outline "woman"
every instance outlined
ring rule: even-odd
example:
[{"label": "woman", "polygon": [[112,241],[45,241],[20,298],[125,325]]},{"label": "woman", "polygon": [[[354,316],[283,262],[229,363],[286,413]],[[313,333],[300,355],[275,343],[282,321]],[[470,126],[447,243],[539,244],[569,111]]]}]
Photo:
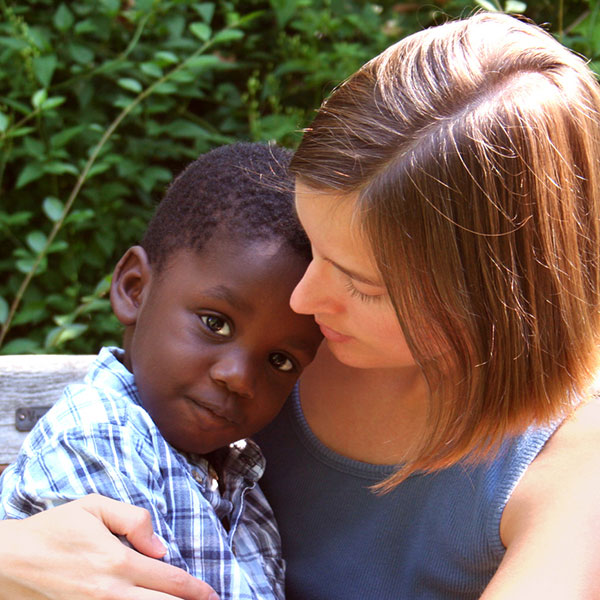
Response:
[{"label": "woman", "polygon": [[[369,62],[330,96],[306,133],[291,165],[297,180],[297,211],[313,245],[313,261],[290,300],[296,311],[314,315],[328,341],[277,421],[259,437],[269,464],[263,486],[280,524],[288,569],[288,598],[557,598],[600,598],[600,414],[596,403],[588,402],[597,366],[600,328],[600,90],[584,63],[539,29],[503,15],[482,14],[408,37]],[[129,573],[121,564],[110,571],[111,583],[123,592],[88,597],[135,598],[206,598],[210,592],[182,577],[174,584],[173,571],[162,565],[160,585],[150,578],[145,557],[138,557]],[[106,515],[120,516],[116,533],[131,532],[149,544],[149,527],[133,527],[136,519],[106,504]],[[39,524],[26,531],[43,548],[49,548],[43,526],[57,527],[41,514]],[[11,558],[21,587],[33,580],[19,552]],[[62,506],[64,519],[98,503],[89,499],[87,505]],[[58,583],[46,597],[78,597]],[[96,581],[102,569],[82,565],[85,581]],[[101,527],[100,556],[107,555],[109,541]],[[128,550],[120,551],[121,561],[132,560]],[[28,525],[11,523],[17,532]]]}]

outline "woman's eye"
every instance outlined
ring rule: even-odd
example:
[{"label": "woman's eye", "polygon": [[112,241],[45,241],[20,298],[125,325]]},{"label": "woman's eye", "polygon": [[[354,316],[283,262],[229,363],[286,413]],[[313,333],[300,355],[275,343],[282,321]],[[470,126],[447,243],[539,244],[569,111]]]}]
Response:
[{"label": "woman's eye", "polygon": [[277,369],[281,371],[288,372],[294,370],[294,365],[292,361],[288,357],[281,353],[272,353],[269,357],[270,363]]},{"label": "woman's eye", "polygon": [[204,325],[212,332],[220,336],[226,337],[230,337],[233,333],[229,324],[226,320],[215,315],[200,315],[200,318]]},{"label": "woman's eye", "polygon": [[374,295],[370,294],[366,294],[358,290],[353,284],[351,280],[346,282],[346,287],[352,297],[357,297],[363,302],[370,302],[379,301],[385,297],[385,294],[376,294]]}]

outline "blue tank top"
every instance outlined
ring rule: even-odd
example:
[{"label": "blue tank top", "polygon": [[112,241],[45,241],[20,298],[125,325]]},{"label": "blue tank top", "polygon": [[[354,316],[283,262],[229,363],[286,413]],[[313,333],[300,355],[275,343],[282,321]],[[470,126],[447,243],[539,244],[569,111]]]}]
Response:
[{"label": "blue tank top", "polygon": [[296,389],[275,421],[256,437],[267,459],[267,469],[260,484],[272,506],[279,525],[287,567],[286,578],[286,600],[362,600],[369,598],[380,600],[465,600],[478,598],[496,570],[506,551],[498,533],[504,507],[519,479],[556,428],[530,429],[523,435],[507,441],[493,461],[475,466],[458,465],[432,474],[415,474],[386,495],[376,495],[368,488],[393,472],[394,468],[351,460],[328,449],[312,433],[303,415]]}]

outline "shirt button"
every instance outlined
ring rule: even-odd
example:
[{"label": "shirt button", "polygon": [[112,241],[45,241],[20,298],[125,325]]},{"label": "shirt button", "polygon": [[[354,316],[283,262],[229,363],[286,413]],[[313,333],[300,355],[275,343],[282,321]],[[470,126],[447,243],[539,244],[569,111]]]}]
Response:
[{"label": "shirt button", "polygon": [[204,480],[203,476],[202,475],[198,470],[194,469],[192,471],[192,476],[197,483],[202,484],[203,484]]}]

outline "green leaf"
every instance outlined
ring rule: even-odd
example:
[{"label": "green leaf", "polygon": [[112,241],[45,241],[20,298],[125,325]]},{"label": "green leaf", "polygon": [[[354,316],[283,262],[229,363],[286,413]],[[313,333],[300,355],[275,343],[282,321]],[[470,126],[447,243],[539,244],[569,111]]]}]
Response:
[{"label": "green leaf", "polygon": [[29,44],[23,40],[14,37],[10,37],[0,36],[0,44],[9,48],[20,51],[28,48]]},{"label": "green leaf", "polygon": [[135,5],[137,10],[143,13],[145,13],[151,10],[155,1],[156,0],[136,0]]},{"label": "green leaf", "polygon": [[137,94],[141,92],[143,88],[140,82],[135,79],[131,78],[119,78],[118,81],[119,86],[127,90]]},{"label": "green leaf", "polygon": [[11,129],[10,128],[6,134],[7,139],[8,138],[13,137],[21,137],[27,135],[32,132],[36,129],[32,127],[20,127],[22,128]]},{"label": "green leaf", "polygon": [[34,93],[32,97],[31,102],[34,108],[40,108],[42,104],[46,101],[47,97],[47,89],[40,89]]},{"label": "green leaf", "polygon": [[40,300],[38,301],[32,301],[28,302],[18,310],[12,323],[15,326],[27,324],[39,323],[41,321],[46,317],[48,313],[46,303],[45,301]]},{"label": "green leaf", "polygon": [[75,316],[74,314],[69,314],[67,315],[55,315],[53,318],[54,322],[60,327],[62,328],[73,323]]},{"label": "green leaf", "polygon": [[[27,258],[23,258],[16,261],[15,264],[19,271],[25,274],[29,274],[32,270],[34,266],[35,262],[35,257],[29,257]],[[41,274],[46,270],[47,266],[47,262],[46,257],[41,261],[36,270],[36,274]]]},{"label": "green leaf", "polygon": [[80,173],[77,168],[72,164],[60,161],[50,161],[43,166],[44,173],[56,174],[58,175],[68,173],[76,176]]},{"label": "green leaf", "polygon": [[210,23],[214,14],[215,8],[215,4],[213,3],[203,2],[205,3],[198,3],[192,6],[194,9],[201,17],[206,23]]},{"label": "green leaf", "polygon": [[26,238],[27,245],[30,247],[33,252],[37,254],[41,253],[44,248],[47,241],[47,237],[42,231],[37,230],[28,234]]},{"label": "green leaf", "polygon": [[97,23],[92,19],[85,19],[85,20],[77,22],[74,29],[75,34],[79,36],[85,35],[91,33],[97,32],[98,27]]},{"label": "green leaf", "polygon": [[48,254],[52,253],[61,252],[65,250],[69,247],[68,243],[64,240],[60,240],[58,241],[54,241],[48,248],[47,252]]},{"label": "green leaf", "polygon": [[41,350],[40,349],[36,341],[28,338],[17,338],[10,341],[3,346],[0,351],[3,355],[24,354],[33,353]]},{"label": "green leaf", "polygon": [[191,58],[185,62],[185,69],[195,70],[199,71],[211,68],[212,67],[223,66],[223,61],[217,56],[211,54],[209,55],[202,55],[195,57]]},{"label": "green leaf", "polygon": [[71,12],[64,3],[61,3],[55,13],[53,18],[53,22],[55,26],[59,31],[64,32],[71,28],[74,22],[74,18]]},{"label": "green leaf", "polygon": [[486,0],[476,0],[476,4],[477,4],[484,9],[491,12],[499,12],[499,8],[493,2]]},{"label": "green leaf", "polygon": [[158,94],[169,95],[173,94],[177,91],[178,87],[169,81],[165,81],[157,85],[154,89],[154,93]]},{"label": "green leaf", "polygon": [[101,162],[103,163],[98,163],[92,166],[89,170],[87,175],[87,179],[99,174],[106,172],[107,170],[111,168],[112,164],[105,162]]},{"label": "green leaf", "polygon": [[121,0],[100,0],[99,4],[103,7],[105,14],[110,17],[113,18],[117,16],[121,8],[121,4],[122,4]]},{"label": "green leaf", "polygon": [[88,221],[92,220],[95,216],[95,212],[91,209],[77,209],[72,211],[71,211],[65,220],[65,224],[70,224],[79,225]]},{"label": "green leaf", "polygon": [[76,62],[83,65],[87,65],[93,61],[94,57],[94,53],[86,46],[79,44],[70,43],[68,47],[68,51],[72,59]]},{"label": "green leaf", "polygon": [[29,162],[20,173],[15,186],[17,190],[21,188],[29,183],[36,180],[44,174],[44,169],[42,163],[33,162]]},{"label": "green leaf", "polygon": [[83,125],[78,125],[61,130],[55,134],[50,137],[50,143],[52,148],[56,149],[60,148],[64,146],[74,137],[81,133],[85,128]]},{"label": "green leaf", "polygon": [[5,224],[10,227],[15,226],[20,226],[28,224],[32,217],[33,213],[29,211],[21,211],[10,214],[4,212],[0,212],[0,222]]},{"label": "green leaf", "polygon": [[151,77],[155,78],[159,78],[163,76],[163,69],[157,64],[153,62],[145,62],[140,65],[140,70],[145,74]]},{"label": "green leaf", "polygon": [[510,13],[515,13],[520,14],[524,13],[527,8],[526,3],[519,0],[508,0],[505,4],[505,12]]},{"label": "green leaf", "polygon": [[187,138],[196,139],[209,137],[208,131],[195,123],[184,119],[176,119],[170,123],[169,127],[165,130],[165,134],[175,138]]},{"label": "green leaf", "polygon": [[190,24],[189,28],[192,33],[202,41],[206,42],[210,39],[212,31],[209,25],[203,22],[195,22]]},{"label": "green leaf", "polygon": [[31,110],[30,105],[12,98],[4,96],[1,99],[2,102],[6,103],[6,105],[25,115],[29,115]]},{"label": "green leaf", "polygon": [[139,178],[139,184],[143,190],[150,193],[157,183],[166,183],[172,180],[172,172],[165,168],[155,166],[151,166],[143,170],[142,174]]},{"label": "green leaf", "polygon": [[45,88],[49,87],[55,70],[57,65],[57,57],[53,54],[35,57],[33,60],[33,70],[36,77],[40,84]]},{"label": "green leaf", "polygon": [[5,323],[8,317],[9,311],[9,306],[8,302],[3,298],[5,297],[0,296],[0,323]]},{"label": "green leaf", "polygon": [[169,75],[169,81],[177,83],[191,83],[195,81],[197,77],[195,73],[189,70],[181,69]]},{"label": "green leaf", "polygon": [[284,27],[294,15],[297,9],[298,0],[270,0],[270,4],[275,12],[280,29]]},{"label": "green leaf", "polygon": [[174,53],[167,51],[157,51],[154,56],[155,58],[161,66],[178,63],[180,59]]},{"label": "green leaf", "polygon": [[26,137],[23,141],[23,145],[26,151],[26,154],[31,157],[40,161],[44,159],[46,150],[44,143],[40,140],[33,137]]},{"label": "green leaf", "polygon": [[55,96],[45,99],[41,105],[41,110],[50,110],[57,107],[61,105],[65,102],[66,98],[63,96]]},{"label": "green leaf", "polygon": [[227,29],[219,32],[214,36],[213,41],[215,43],[225,43],[242,39],[244,37],[244,33],[242,30],[234,29]]},{"label": "green leaf", "polygon": [[122,60],[110,59],[103,62],[99,68],[95,71],[98,73],[111,73],[115,71],[123,70],[132,64]]},{"label": "green leaf", "polygon": [[51,330],[48,334],[45,341],[45,347],[47,349],[60,346],[67,342],[80,336],[88,329],[87,325],[73,323],[62,327],[58,327]]},{"label": "green leaf", "polygon": [[53,222],[59,221],[62,215],[64,208],[63,203],[58,199],[54,197],[49,196],[44,199],[43,204],[43,208],[44,212],[49,219]]},{"label": "green leaf", "polygon": [[0,111],[0,132],[4,132],[8,126],[9,122],[9,119],[7,115]]},{"label": "green leaf", "polygon": [[87,297],[84,304],[81,309],[81,314],[86,314],[86,313],[102,311],[109,312],[111,308],[110,300],[103,298],[91,298]]},{"label": "green leaf", "polygon": [[93,295],[97,297],[107,294],[110,290],[111,283],[112,279],[112,274],[108,274],[104,276],[96,286],[94,290]]}]

